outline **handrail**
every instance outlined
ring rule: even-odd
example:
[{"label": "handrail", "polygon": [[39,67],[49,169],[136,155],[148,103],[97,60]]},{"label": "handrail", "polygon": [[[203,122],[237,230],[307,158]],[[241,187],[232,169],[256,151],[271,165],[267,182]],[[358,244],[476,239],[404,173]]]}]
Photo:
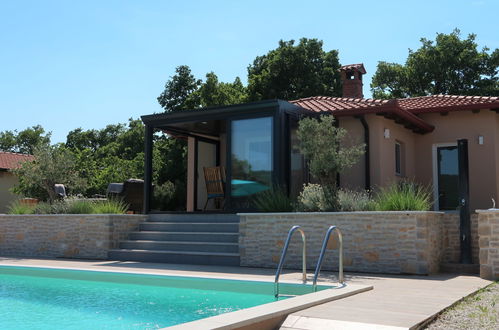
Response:
[{"label": "handrail", "polygon": [[313,282],[313,287],[314,293],[317,289],[317,281],[322,264],[325,252],[330,236],[333,231],[337,232],[339,244],[339,271],[338,280],[340,284],[344,285],[343,264],[343,243],[342,234],[339,228],[335,226],[330,226],[327,231],[324,238],[320,254],[314,275]]},{"label": "handrail", "polygon": [[306,275],[306,239],[305,234],[299,225],[295,225],[289,230],[287,238],[285,242],[279,263],[276,271],[274,287],[274,294],[277,299],[279,295],[279,277],[282,270],[283,265],[284,261],[289,245],[292,236],[295,231],[299,231],[301,235],[302,239],[303,246],[302,253],[302,265],[303,269],[302,272],[302,280],[305,284],[307,280]]}]

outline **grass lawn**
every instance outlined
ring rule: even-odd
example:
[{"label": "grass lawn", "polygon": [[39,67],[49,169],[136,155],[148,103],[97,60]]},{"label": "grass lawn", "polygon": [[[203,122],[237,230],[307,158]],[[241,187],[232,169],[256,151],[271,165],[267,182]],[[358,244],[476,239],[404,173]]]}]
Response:
[{"label": "grass lawn", "polygon": [[467,298],[445,311],[434,320],[426,329],[499,329],[499,281],[480,290],[475,294]]}]

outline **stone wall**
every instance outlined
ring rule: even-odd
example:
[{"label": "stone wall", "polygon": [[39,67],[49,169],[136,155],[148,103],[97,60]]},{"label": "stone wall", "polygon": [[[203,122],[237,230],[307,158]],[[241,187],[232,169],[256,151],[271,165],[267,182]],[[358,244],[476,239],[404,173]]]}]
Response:
[{"label": "stone wall", "polygon": [[478,224],[479,244],[480,250],[479,254],[480,264],[480,277],[491,280],[499,280],[499,209],[493,210],[478,210]]},{"label": "stone wall", "polygon": [[[342,230],[344,239],[344,267],[346,271],[386,273],[428,274],[438,272],[441,258],[441,221],[442,213],[434,212],[339,212],[335,213],[284,213],[262,214],[240,214],[240,234],[239,241],[242,266],[263,267],[275,268],[279,261],[281,251],[289,229],[294,225],[301,225],[307,236],[307,266],[310,270],[315,268],[325,232],[330,225],[336,225]],[[299,269],[301,265],[301,236],[296,232],[291,243],[284,267]],[[338,260],[336,237],[329,245],[322,269],[329,270],[337,270]]]},{"label": "stone wall", "polygon": [[55,257],[101,259],[107,259],[107,253],[109,249],[117,247],[119,241],[125,239],[131,231],[137,230],[138,224],[147,218],[143,215],[99,215],[92,214],[88,215],[0,215],[0,256],[35,257]]},{"label": "stone wall", "polygon": [[[460,241],[459,237],[460,227],[460,219],[459,212],[442,213],[442,264],[455,264],[460,262]],[[478,214],[474,212],[471,216],[471,227],[472,263],[475,264],[479,264],[479,252],[478,229]]]}]

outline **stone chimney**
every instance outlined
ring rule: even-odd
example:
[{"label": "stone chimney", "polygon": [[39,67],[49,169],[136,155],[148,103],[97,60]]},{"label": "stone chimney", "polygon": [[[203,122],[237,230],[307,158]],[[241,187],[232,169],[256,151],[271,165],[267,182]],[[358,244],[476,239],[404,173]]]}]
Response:
[{"label": "stone chimney", "polygon": [[339,70],[341,75],[342,85],[342,97],[349,98],[363,98],[363,90],[362,75],[366,73],[366,71],[362,63],[358,64],[353,64],[341,66]]}]

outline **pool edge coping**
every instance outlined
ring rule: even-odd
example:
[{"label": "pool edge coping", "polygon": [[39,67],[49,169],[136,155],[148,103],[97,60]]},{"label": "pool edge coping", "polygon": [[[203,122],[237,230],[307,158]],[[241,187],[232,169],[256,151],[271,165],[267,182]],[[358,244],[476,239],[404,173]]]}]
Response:
[{"label": "pool edge coping", "polygon": [[318,305],[332,301],[342,299],[360,293],[372,290],[374,287],[371,285],[365,285],[351,284],[341,288],[328,289],[317,292],[294,297],[294,298],[269,303],[236,311],[176,325],[161,329],[175,330],[198,329],[214,329],[221,330],[242,328],[264,322],[270,322],[279,323],[285,319],[289,315],[295,312]]}]

